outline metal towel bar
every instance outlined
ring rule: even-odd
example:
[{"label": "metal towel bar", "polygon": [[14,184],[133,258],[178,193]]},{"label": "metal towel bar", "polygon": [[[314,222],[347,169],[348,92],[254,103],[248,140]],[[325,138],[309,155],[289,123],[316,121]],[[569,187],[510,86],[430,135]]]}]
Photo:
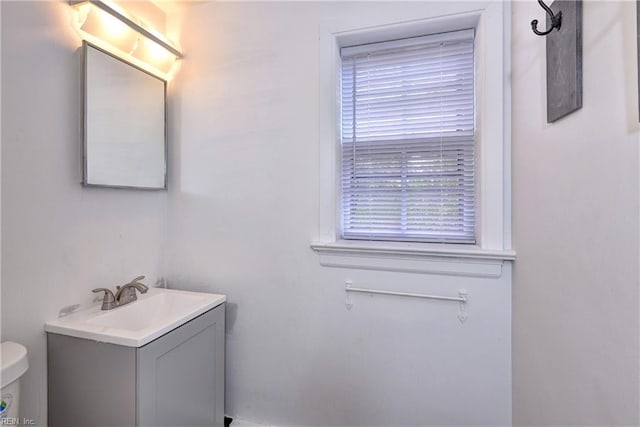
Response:
[{"label": "metal towel bar", "polygon": [[458,317],[461,322],[463,322],[468,318],[465,310],[465,306],[468,302],[468,293],[464,290],[459,290],[457,297],[443,296],[425,294],[378,290],[365,288],[353,287],[351,281],[345,281],[345,291],[347,295],[345,304],[348,309],[352,309],[353,303],[350,297],[350,293],[362,293],[386,295],[407,297],[446,301],[459,302],[459,312]]}]

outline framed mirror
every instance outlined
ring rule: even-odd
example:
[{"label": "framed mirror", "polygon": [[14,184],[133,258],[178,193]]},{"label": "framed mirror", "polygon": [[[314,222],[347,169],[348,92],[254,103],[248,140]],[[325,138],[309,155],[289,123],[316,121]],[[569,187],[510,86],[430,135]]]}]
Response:
[{"label": "framed mirror", "polygon": [[167,189],[166,81],[159,78],[85,41],[82,48],[84,84],[83,91],[83,185],[122,188],[151,189]]}]

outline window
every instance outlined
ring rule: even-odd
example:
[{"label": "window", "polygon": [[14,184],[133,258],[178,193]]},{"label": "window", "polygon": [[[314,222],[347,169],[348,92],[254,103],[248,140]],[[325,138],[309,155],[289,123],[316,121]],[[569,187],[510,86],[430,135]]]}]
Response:
[{"label": "window", "polygon": [[476,240],[475,160],[474,29],[469,29],[424,36],[341,48],[341,129],[341,235],[342,239],[475,244]]},{"label": "window", "polygon": [[[480,1],[470,2],[422,2],[393,14],[365,13],[328,20],[319,27],[319,213],[318,230],[310,245],[319,255],[320,265],[332,267],[485,276],[488,264],[499,270],[503,261],[516,258],[511,246],[511,101],[510,78],[511,45],[510,38],[511,19],[510,2]],[[412,80],[423,78],[424,92],[411,92]],[[426,93],[438,91],[425,82],[446,87],[425,103]],[[447,53],[457,58],[446,68]],[[375,75],[384,65],[388,74]],[[457,98],[443,95],[456,91]]]}]

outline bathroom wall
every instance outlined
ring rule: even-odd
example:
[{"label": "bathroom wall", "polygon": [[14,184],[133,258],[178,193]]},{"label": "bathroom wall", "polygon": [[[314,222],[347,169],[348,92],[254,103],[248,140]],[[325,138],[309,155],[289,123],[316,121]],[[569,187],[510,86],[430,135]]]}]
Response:
[{"label": "bathroom wall", "polygon": [[[420,17],[431,4],[351,3],[216,3],[194,6],[171,24],[183,28],[181,42],[188,55],[170,96],[172,144],[169,194],[80,187],[80,103],[79,40],[70,28],[66,2],[1,2],[2,106],[2,339],[16,340],[28,346],[31,367],[24,384],[23,415],[43,424],[46,418],[45,321],[56,316],[61,306],[92,301],[92,287],[113,285],[143,272],[151,283],[166,273],[172,286],[226,293],[229,297],[227,407],[231,415],[272,424],[508,424],[511,416],[511,308],[510,267],[506,265],[501,279],[475,279],[446,276],[325,268],[309,246],[318,230],[318,25],[338,18],[383,16],[400,20]],[[521,425],[638,425],[639,295],[639,149],[634,2],[584,2],[584,108],[552,125],[545,122],[545,41],[531,34],[529,20],[543,16],[536,2],[513,2],[513,234],[518,257],[514,271],[513,312],[513,423]],[[345,310],[343,286],[346,278],[366,286],[448,294],[465,287],[472,298],[467,323],[459,324],[455,304],[354,295],[354,308]],[[162,254],[167,227],[169,255]]]},{"label": "bathroom wall", "polygon": [[514,269],[513,308],[513,393],[514,423],[518,425],[638,425],[639,349],[639,205],[638,147],[639,143],[635,2],[584,1],[584,105],[581,110],[553,124],[546,124],[545,61],[545,41],[530,32],[529,20],[545,16],[535,1],[513,2],[513,237],[518,256]]},{"label": "bathroom wall", "polygon": [[93,298],[91,288],[116,285],[140,274],[147,275],[147,283],[153,284],[162,273],[167,193],[90,188],[81,187],[80,86],[80,57],[77,51],[81,41],[70,27],[69,5],[64,1],[22,2],[1,1],[2,107],[2,340],[14,340],[27,346],[30,366],[23,384],[22,416],[34,419],[38,425],[46,423],[46,364],[44,322],[56,317],[62,307],[74,304],[88,304]]},{"label": "bathroom wall", "polygon": [[[230,416],[276,425],[509,425],[511,420],[510,265],[505,265],[500,278],[477,278],[322,267],[309,245],[318,234],[319,27],[335,20],[403,22],[446,11],[451,2],[406,3],[216,2],[190,8],[169,24],[182,29],[181,42],[186,54],[171,99],[171,148],[169,238],[170,286],[223,293],[228,295],[227,411]],[[378,296],[353,295],[354,308],[346,310],[344,286],[347,279],[361,286],[401,291],[454,295],[463,287],[470,293],[469,320],[463,325],[457,320],[458,304]]]}]

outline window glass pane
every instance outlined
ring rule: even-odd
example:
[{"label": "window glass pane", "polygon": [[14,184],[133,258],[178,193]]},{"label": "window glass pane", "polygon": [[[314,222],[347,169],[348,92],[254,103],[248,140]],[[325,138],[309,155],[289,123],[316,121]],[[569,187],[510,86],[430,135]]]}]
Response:
[{"label": "window glass pane", "polygon": [[424,37],[352,47],[342,49],[341,89],[342,199],[342,238],[349,239],[475,243],[475,208],[474,159],[475,155],[474,66],[474,35],[472,29]]}]

